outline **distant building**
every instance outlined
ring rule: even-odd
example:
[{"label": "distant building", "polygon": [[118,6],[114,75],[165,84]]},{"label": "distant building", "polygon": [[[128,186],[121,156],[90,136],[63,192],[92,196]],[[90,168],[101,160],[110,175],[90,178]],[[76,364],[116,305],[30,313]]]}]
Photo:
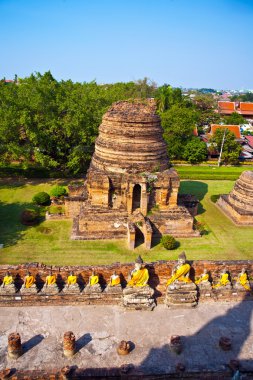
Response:
[{"label": "distant building", "polygon": [[239,102],[239,103],[228,101],[218,101],[218,110],[216,111],[222,115],[230,115],[235,112],[241,115],[246,119],[253,118],[253,103],[251,102]]},{"label": "distant building", "polygon": [[227,129],[235,135],[236,139],[240,139],[241,138],[241,134],[240,127],[239,125],[225,125],[211,124],[211,126],[210,135],[213,136],[217,129],[223,129],[223,130]]},{"label": "distant building", "polygon": [[207,146],[209,159],[210,158],[218,158],[219,154],[219,153],[215,148],[210,142],[210,140],[213,136],[217,129],[221,129],[225,130],[226,129],[233,133],[235,136],[237,142],[242,146],[242,150],[241,154],[239,158],[241,160],[250,160],[250,162],[253,158],[253,136],[242,136],[241,134],[240,125],[226,125],[212,124],[211,127],[210,132],[202,136],[201,135],[201,140],[205,142]]},{"label": "distant building", "polygon": [[218,112],[222,115],[229,115],[236,111],[235,102],[225,101],[218,101]]},{"label": "distant building", "polygon": [[4,79],[4,83],[6,84],[10,84],[16,82],[14,80],[6,79]]},{"label": "distant building", "polygon": [[240,102],[238,112],[239,113],[244,117],[246,118],[248,117],[252,117],[253,115],[253,103],[247,102]]}]

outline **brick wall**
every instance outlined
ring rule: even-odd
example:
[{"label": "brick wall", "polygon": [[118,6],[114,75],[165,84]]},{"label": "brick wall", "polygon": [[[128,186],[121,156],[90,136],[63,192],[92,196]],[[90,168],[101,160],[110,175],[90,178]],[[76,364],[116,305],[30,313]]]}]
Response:
[{"label": "brick wall", "polygon": [[[22,285],[27,269],[35,276],[38,284],[42,287],[46,277],[51,269],[57,276],[57,282],[60,288],[63,286],[70,271],[73,270],[78,277],[78,282],[83,286],[88,283],[89,277],[93,268],[99,274],[101,286],[105,287],[108,282],[114,270],[121,276],[121,282],[125,287],[129,272],[133,269],[134,263],[129,263],[123,264],[119,263],[115,263],[111,265],[95,266],[48,266],[37,263],[27,263],[29,264],[11,265],[4,265],[0,266],[0,279],[2,280],[7,270],[11,272],[18,287]],[[52,304],[56,305],[65,304],[120,304],[122,297],[103,293],[97,297],[81,294],[73,297],[60,291],[59,294],[46,296],[41,293],[30,295],[21,295],[17,293],[14,295],[0,295],[0,305],[10,306],[34,304],[46,305]],[[232,281],[236,277],[243,267],[247,270],[249,277],[253,279],[253,261],[193,261],[190,276],[193,280],[201,274],[204,268],[207,268],[210,272],[212,280],[217,281],[221,271],[225,266],[230,273]],[[163,301],[165,295],[166,283],[171,274],[172,268],[176,261],[157,261],[159,262],[147,263],[146,265],[149,271],[150,276],[149,285],[156,289],[156,296],[159,303]]]}]

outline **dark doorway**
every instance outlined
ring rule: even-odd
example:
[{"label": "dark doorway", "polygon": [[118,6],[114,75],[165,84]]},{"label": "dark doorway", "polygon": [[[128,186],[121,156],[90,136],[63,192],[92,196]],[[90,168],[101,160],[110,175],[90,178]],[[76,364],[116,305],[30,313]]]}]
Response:
[{"label": "dark doorway", "polygon": [[144,235],[141,229],[136,225],[136,229],[135,244],[135,248],[143,244],[144,244],[145,238],[144,240]]},{"label": "dark doorway", "polygon": [[136,184],[133,189],[133,195],[132,202],[133,208],[132,206],[132,211],[136,211],[135,210],[140,208],[141,198],[141,186],[138,184]]}]

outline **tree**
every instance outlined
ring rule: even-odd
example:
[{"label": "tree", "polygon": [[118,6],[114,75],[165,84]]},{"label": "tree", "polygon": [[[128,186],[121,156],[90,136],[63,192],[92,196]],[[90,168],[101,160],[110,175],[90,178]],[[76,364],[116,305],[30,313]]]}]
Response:
[{"label": "tree", "polygon": [[161,114],[172,107],[174,105],[176,105],[191,106],[191,103],[183,98],[181,89],[179,88],[173,88],[169,85],[165,84],[164,85],[158,88],[156,94],[156,98],[158,106],[158,113]]},{"label": "tree", "polygon": [[178,105],[173,105],[170,109],[161,114],[162,125],[164,132],[164,138],[167,143],[168,147],[168,154],[171,159],[179,159],[183,157],[184,148],[188,141],[193,138],[193,132],[197,122],[199,118],[199,114],[196,110],[189,108],[181,107]]},{"label": "tree", "polygon": [[247,92],[246,94],[242,95],[241,99],[242,99],[243,102],[253,102],[253,93],[251,92]]},{"label": "tree", "polygon": [[194,105],[195,103],[196,108],[200,110],[201,111],[211,110],[215,108],[216,104],[216,102],[212,95],[210,94],[196,94],[195,98],[193,100]]},{"label": "tree", "polygon": [[210,139],[210,143],[220,152],[222,144],[223,137],[225,131],[225,138],[223,148],[222,157],[222,162],[225,164],[238,164],[239,162],[239,157],[241,153],[242,149],[241,145],[237,142],[235,136],[232,132],[227,129],[224,130],[224,128],[220,128],[215,131],[214,136]]},{"label": "tree", "polygon": [[196,164],[206,160],[207,156],[207,147],[205,143],[198,138],[197,137],[193,137],[186,145],[184,149],[183,156],[184,159],[188,161],[192,164]]},{"label": "tree", "polygon": [[243,116],[235,112],[234,111],[231,115],[224,117],[224,120],[227,125],[235,125],[246,124],[248,123],[246,119],[243,118]]}]

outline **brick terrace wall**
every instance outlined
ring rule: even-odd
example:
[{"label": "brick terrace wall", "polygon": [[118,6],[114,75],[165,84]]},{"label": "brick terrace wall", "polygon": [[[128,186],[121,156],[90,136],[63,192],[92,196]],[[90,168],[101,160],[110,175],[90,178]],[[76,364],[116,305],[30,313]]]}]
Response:
[{"label": "brick terrace wall", "polygon": [[[96,379],[120,380],[124,379],[135,380],[143,379],[141,380],[172,379],[183,379],[194,380],[198,379],[205,380],[230,380],[232,375],[231,370],[225,370],[218,372],[179,372],[181,373],[176,372],[168,374],[161,374],[157,375],[153,374],[143,374],[138,368],[134,368],[126,374],[119,368],[115,368],[100,368],[82,369],[80,368],[74,369],[69,378],[73,380],[88,379]],[[63,380],[63,378],[60,371],[54,370],[47,371],[47,370],[22,371],[13,369],[11,375],[12,380],[52,380]],[[248,380],[252,379],[252,372],[245,372],[244,370],[243,375],[244,380]]]},{"label": "brick terrace wall", "polygon": [[[27,268],[35,276],[38,284],[42,287],[47,276],[51,269],[57,276],[58,287],[62,288],[71,270],[73,270],[78,277],[79,283],[84,285],[88,283],[89,277],[93,268],[99,274],[101,286],[105,287],[108,282],[114,270],[121,276],[121,282],[124,287],[126,285],[129,272],[133,269],[134,263],[125,263],[127,264],[115,263],[110,265],[96,266],[48,266],[37,263],[29,263],[17,265],[4,265],[0,266],[0,279],[2,280],[7,270],[9,270],[15,278],[15,282],[18,287],[22,287],[23,279],[26,274]],[[47,305],[52,304],[56,305],[65,304],[77,304],[81,303],[92,304],[119,304],[121,297],[104,293],[97,295],[90,295],[82,294],[73,296],[62,292],[58,294],[45,296],[41,293],[30,295],[21,295],[17,293],[14,295],[0,295],[0,305],[10,306],[34,304]],[[227,268],[231,276],[232,281],[237,277],[242,268],[245,267],[251,280],[253,277],[253,261],[198,261],[190,262],[192,265],[190,275],[192,281],[202,273],[204,268],[209,269],[212,281],[218,281],[222,268]],[[149,282],[150,286],[156,289],[157,302],[163,302],[166,288],[166,283],[171,274],[172,268],[177,261],[158,261],[151,263],[147,263],[146,266],[148,268],[150,276]]]}]

